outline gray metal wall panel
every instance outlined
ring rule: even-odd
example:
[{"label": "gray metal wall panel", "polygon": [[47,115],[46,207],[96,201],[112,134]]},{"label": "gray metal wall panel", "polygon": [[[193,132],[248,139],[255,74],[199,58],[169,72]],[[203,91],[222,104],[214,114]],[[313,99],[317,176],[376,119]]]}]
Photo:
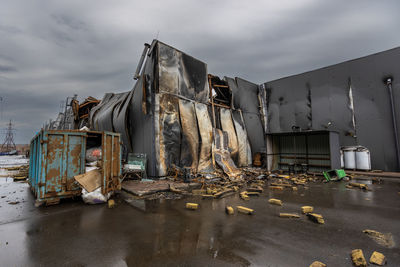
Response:
[{"label": "gray metal wall panel", "polygon": [[[274,86],[270,89],[268,108],[270,132],[284,132],[291,131],[292,126],[298,126],[304,129],[308,128],[307,114],[309,113],[309,108],[307,105],[307,89],[304,85],[295,83],[291,84],[286,81],[282,81],[282,85]],[[291,90],[280,90],[280,87],[291,88]]]},{"label": "gray metal wall panel", "polygon": [[142,110],[142,103],[143,91],[139,89],[140,90],[135,90],[134,95],[131,101],[131,107],[129,115],[130,126],[131,130],[131,137],[133,150],[130,152],[139,153],[143,153],[147,154],[147,174],[150,176],[156,176],[156,169],[154,157],[154,147],[153,118],[153,114],[149,113],[145,115]]},{"label": "gray metal wall panel", "polygon": [[234,97],[235,108],[238,108],[242,110],[244,119],[251,148],[253,154],[260,151],[265,151],[265,140],[264,131],[262,125],[260,114],[258,95],[258,86],[255,84],[239,78],[236,78],[237,88],[236,92],[233,91]]},{"label": "gray metal wall panel", "polygon": [[341,168],[340,153],[340,149],[339,134],[334,132],[330,132],[329,134],[330,152],[330,156],[332,169],[339,169]]},{"label": "gray metal wall panel", "polygon": [[397,120],[398,127],[400,127],[400,48],[388,51],[355,61],[349,62],[351,70],[354,89],[354,101],[357,125],[357,132],[359,144],[369,148],[371,152],[372,169],[396,170],[396,159],[390,102],[388,90],[382,80],[387,75],[393,75],[394,79],[393,90],[395,100]]},{"label": "gray metal wall panel", "polygon": [[[306,110],[306,93],[309,87],[311,91],[312,130],[330,130],[339,131],[340,146],[360,144],[371,150],[372,168],[393,171],[397,169],[389,94],[382,80],[387,74],[394,77],[393,85],[394,99],[396,107],[397,122],[400,126],[400,47],[387,51],[320,69],[305,73],[288,77],[265,83],[270,92],[268,104],[269,110],[269,124],[271,132],[281,132],[288,131],[293,122],[299,123],[297,116],[303,117],[296,112]],[[352,115],[349,105],[348,89],[350,78],[353,91],[357,136],[357,140],[349,135],[353,130],[351,119]],[[291,104],[295,107],[285,107]],[[303,118],[299,124],[304,123]]]},{"label": "gray metal wall panel", "polygon": [[[137,153],[145,153],[147,156],[147,174],[150,176],[157,176],[156,163],[154,125],[154,89],[155,53],[148,57],[144,66],[141,77],[135,85],[133,98],[131,100],[131,106],[129,116],[129,125],[131,136],[131,140],[133,149],[132,152]],[[145,77],[146,75],[145,90],[143,91],[142,83],[144,75]],[[145,106],[143,106],[143,100],[145,100]],[[145,91],[146,96],[142,97]]]}]

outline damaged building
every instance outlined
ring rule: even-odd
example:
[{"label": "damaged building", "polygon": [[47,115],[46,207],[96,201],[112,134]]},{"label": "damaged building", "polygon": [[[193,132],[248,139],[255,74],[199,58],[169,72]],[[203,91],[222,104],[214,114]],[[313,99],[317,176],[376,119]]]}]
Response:
[{"label": "damaged building", "polygon": [[305,169],[315,171],[341,168],[341,147],[362,146],[369,149],[373,169],[388,171],[399,170],[399,160],[397,128],[399,115],[395,105],[399,103],[400,71],[400,48],[395,49],[305,73],[264,83],[259,85],[240,78],[220,77],[208,73],[207,64],[155,39],[151,45],[146,44],[135,75],[136,82],[132,90],[124,93],[106,93],[100,102],[90,98],[83,112],[79,113],[79,103],[74,102],[71,107],[76,129],[86,125],[90,130],[120,132],[125,153],[136,153],[146,155],[147,159],[146,174],[151,177],[167,176],[172,168],[186,169],[192,174],[212,177],[220,168],[230,177],[237,177],[240,173],[239,168],[250,166],[264,167],[270,170]]},{"label": "damaged building", "polygon": [[[215,162],[219,163],[230,175],[235,176],[236,167],[244,167],[252,164],[252,154],[264,148],[264,132],[261,113],[259,106],[259,90],[257,85],[240,79],[226,78],[222,80],[217,77],[208,74],[206,64],[170,46],[158,41],[154,41],[151,46],[147,46],[143,53],[144,59],[137,69],[142,69],[135,85],[131,91],[119,94],[107,93],[100,104],[93,108],[90,113],[90,127],[93,129],[119,132],[127,150],[134,153],[143,153],[147,155],[147,175],[152,176],[167,176],[170,167],[187,168],[193,174],[201,173],[207,175],[215,172]],[[214,152],[219,151],[212,154],[214,138]]]}]

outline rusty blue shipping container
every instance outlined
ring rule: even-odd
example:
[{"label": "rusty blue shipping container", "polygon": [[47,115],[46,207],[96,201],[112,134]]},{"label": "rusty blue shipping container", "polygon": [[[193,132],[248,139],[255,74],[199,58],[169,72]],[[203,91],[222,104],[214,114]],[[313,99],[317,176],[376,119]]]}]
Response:
[{"label": "rusty blue shipping container", "polygon": [[101,147],[102,157],[99,163],[102,176],[102,193],[104,194],[115,190],[120,189],[120,163],[121,159],[120,148],[120,137],[119,133],[67,130],[42,130],[31,140],[30,151],[29,184],[38,202],[44,202],[47,204],[53,204],[58,203],[61,198],[69,198],[81,195],[81,188],[75,181],[74,176],[85,173],[85,157],[88,144],[95,145]]}]

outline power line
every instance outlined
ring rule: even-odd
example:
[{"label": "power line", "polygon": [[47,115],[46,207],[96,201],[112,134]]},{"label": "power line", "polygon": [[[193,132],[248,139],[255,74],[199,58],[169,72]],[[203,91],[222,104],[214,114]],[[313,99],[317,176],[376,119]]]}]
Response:
[{"label": "power line", "polygon": [[13,150],[16,150],[16,146],[14,140],[14,134],[15,130],[12,126],[12,124],[11,119],[8,124],[8,126],[6,130],[6,135],[5,140],[1,148],[1,151],[4,152],[9,152]]}]

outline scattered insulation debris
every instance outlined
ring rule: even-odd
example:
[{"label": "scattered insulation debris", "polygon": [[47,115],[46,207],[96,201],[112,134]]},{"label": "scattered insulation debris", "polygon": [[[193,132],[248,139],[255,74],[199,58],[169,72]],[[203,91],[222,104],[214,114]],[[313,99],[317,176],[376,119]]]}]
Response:
[{"label": "scattered insulation debris", "polygon": [[279,217],[286,218],[300,218],[300,215],[296,213],[281,213],[280,212]]},{"label": "scattered insulation debris", "polygon": [[367,262],[366,261],[362,250],[360,249],[354,249],[356,250],[352,250],[351,255],[352,260],[354,265],[358,267],[365,267],[367,266]]},{"label": "scattered insulation debris", "polygon": [[382,266],[386,263],[386,261],[385,257],[382,253],[375,251],[374,251],[371,256],[369,261],[371,261],[369,262],[377,265]]},{"label": "scattered insulation debris", "polygon": [[390,233],[382,233],[374,230],[366,229],[362,231],[366,234],[371,238],[377,243],[382,246],[390,248],[393,248],[395,245],[394,238],[393,240],[393,235]]},{"label": "scattered insulation debris", "polygon": [[226,213],[229,215],[233,215],[234,214],[234,210],[233,207],[229,206],[228,205],[225,209]]},{"label": "scattered insulation debris", "polygon": [[186,203],[186,209],[195,210],[197,210],[199,205],[200,204],[194,203]]},{"label": "scattered insulation debris", "polygon": [[301,207],[301,209],[303,214],[312,213],[314,209],[312,206],[305,206]]},{"label": "scattered insulation debris", "polygon": [[322,215],[314,213],[308,213],[307,215],[310,220],[317,223],[322,224],[326,223],[325,222]]},{"label": "scattered insulation debris", "polygon": [[326,267],[327,265],[319,261],[315,261],[308,267]]},{"label": "scattered insulation debris", "polygon": [[254,210],[243,206],[237,206],[237,208],[238,212],[246,214],[251,215],[254,213]]},{"label": "scattered insulation debris", "polygon": [[277,199],[269,199],[269,203],[272,204],[282,206],[283,204],[281,200]]}]

